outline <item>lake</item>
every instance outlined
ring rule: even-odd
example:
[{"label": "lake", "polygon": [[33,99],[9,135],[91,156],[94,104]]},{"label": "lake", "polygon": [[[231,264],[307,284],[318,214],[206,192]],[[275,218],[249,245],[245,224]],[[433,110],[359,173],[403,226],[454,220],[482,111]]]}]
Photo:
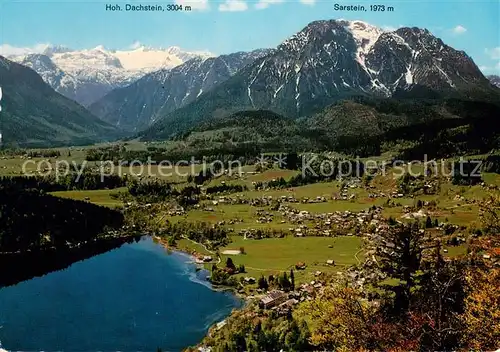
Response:
[{"label": "lake", "polygon": [[127,244],[108,252],[74,264],[65,269],[0,289],[0,346],[8,350],[37,351],[104,351],[155,351],[159,347],[166,351],[179,351],[200,341],[211,325],[224,319],[234,308],[241,307],[243,302],[230,293],[213,291],[205,279],[207,274],[204,270],[197,272],[189,257],[181,253],[168,251],[148,238],[144,238],[136,243]]}]

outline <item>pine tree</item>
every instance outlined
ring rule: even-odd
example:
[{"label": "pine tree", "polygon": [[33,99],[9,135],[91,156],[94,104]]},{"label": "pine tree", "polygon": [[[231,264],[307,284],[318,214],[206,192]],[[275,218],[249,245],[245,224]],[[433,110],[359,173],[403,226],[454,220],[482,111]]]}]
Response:
[{"label": "pine tree", "polygon": [[241,273],[245,273],[246,271],[245,266],[242,264],[240,264],[238,268],[238,272]]},{"label": "pine tree", "polygon": [[258,288],[265,290],[267,290],[269,286],[268,281],[264,278],[266,277],[262,276],[258,279]]},{"label": "pine tree", "polygon": [[427,228],[431,228],[433,227],[433,223],[431,217],[429,216],[427,216],[425,227]]},{"label": "pine tree", "polygon": [[379,258],[376,266],[389,278],[393,279],[400,284],[394,285],[390,285],[380,284],[388,290],[394,292],[395,296],[393,303],[393,313],[398,314],[403,314],[407,312],[410,306],[412,299],[412,293],[421,274],[420,271],[423,252],[428,246],[424,231],[419,229],[419,223],[415,222],[411,224],[400,224],[392,227],[373,242],[376,257]]},{"label": "pine tree", "polygon": [[236,267],[231,258],[227,258],[226,263],[226,268],[233,270],[236,270]]},{"label": "pine tree", "polygon": [[281,276],[279,280],[279,284],[280,288],[286,291],[288,291],[290,287],[290,282],[289,280],[286,272],[284,272],[282,276]]}]

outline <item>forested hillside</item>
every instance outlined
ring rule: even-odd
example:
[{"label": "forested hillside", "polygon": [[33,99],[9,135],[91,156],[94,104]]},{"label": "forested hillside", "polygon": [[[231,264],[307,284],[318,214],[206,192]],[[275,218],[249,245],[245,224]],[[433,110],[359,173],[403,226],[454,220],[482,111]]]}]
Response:
[{"label": "forested hillside", "polygon": [[42,193],[36,190],[25,191],[13,186],[2,184],[0,186],[0,221],[2,225],[0,229],[0,252],[18,252],[33,251],[51,248],[60,249],[69,248],[96,239],[107,230],[116,229],[122,226],[124,218],[122,214],[118,211],[92,204],[87,202],[65,199]]},{"label": "forested hillside", "polygon": [[4,146],[34,146],[39,147],[59,145],[68,145],[87,144],[116,138],[120,135],[116,129],[91,114],[80,105],[56,92],[34,71],[26,67],[8,60],[0,55],[0,84],[3,92],[0,125],[0,129],[2,133],[2,142]]}]

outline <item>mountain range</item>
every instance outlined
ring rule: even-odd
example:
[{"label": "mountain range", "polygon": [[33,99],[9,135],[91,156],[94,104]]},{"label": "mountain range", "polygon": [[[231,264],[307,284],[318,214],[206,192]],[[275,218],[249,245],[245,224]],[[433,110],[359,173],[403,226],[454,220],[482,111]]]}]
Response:
[{"label": "mountain range", "polygon": [[386,97],[409,97],[422,98],[452,96],[479,99],[498,99],[499,93],[484,76],[470,57],[464,52],[453,49],[431,34],[428,30],[416,28],[403,28],[388,32],[360,21],[329,20],[313,22],[281,44],[274,50],[243,68],[230,78],[183,107],[157,117],[157,122],[144,132],[144,139],[163,139],[187,130],[192,126],[215,117],[246,109],[268,109],[290,117],[304,117],[320,111],[334,102],[355,96]]},{"label": "mountain range", "polygon": [[48,46],[43,52],[8,57],[12,60],[31,68],[41,75],[45,82],[52,86],[56,91],[87,107],[115,88],[127,86],[148,73],[163,69],[170,69],[196,57],[212,57],[209,52],[185,52],[178,47],[171,47],[164,49],[158,49],[139,46],[134,49],[121,51],[109,50],[101,46],[86,50],[74,50],[61,46]]},{"label": "mountain range", "polygon": [[2,90],[2,107],[0,115],[0,131],[2,138],[2,145],[43,147],[53,145],[64,145],[87,144],[119,137],[115,128],[91,114],[83,107],[74,101],[56,92],[33,70],[0,56],[0,83]]},{"label": "mountain range", "polygon": [[[116,136],[116,130],[132,132],[144,140],[156,140],[182,136],[198,127],[232,117],[239,117],[238,112],[245,111],[245,121],[257,116],[250,111],[264,111],[266,115],[301,121],[299,129],[313,131],[322,123],[336,130],[320,132],[329,138],[340,138],[344,135],[375,135],[414,124],[428,123],[431,119],[470,118],[475,105],[479,110],[483,105],[467,104],[467,116],[450,108],[449,101],[457,101],[457,106],[462,106],[461,100],[500,103],[500,90],[495,85],[496,77],[486,78],[468,55],[445,44],[426,29],[404,27],[393,31],[386,31],[361,21],[323,20],[313,22],[274,48],[216,56],[202,52],[185,52],[175,47],[162,50],[142,47],[127,51],[112,51],[99,47],[90,50],[76,51],[61,47],[51,47],[39,54],[24,55],[15,59],[40,74],[44,81],[57,91],[87,107],[88,111],[76,106],[71,107],[71,113],[85,114],[97,137],[103,129]],[[26,101],[31,101],[31,109],[45,108],[42,101],[30,99],[32,92],[21,87],[10,88]],[[57,103],[49,109],[57,109]],[[312,127],[306,123],[312,120]]]},{"label": "mountain range", "polygon": [[213,87],[225,81],[245,66],[266,55],[272,51],[268,50],[256,50],[251,52],[240,52],[232,54],[206,58],[195,58],[170,70],[164,69],[149,74],[128,86],[123,88],[114,90],[88,108],[91,112],[105,121],[126,130],[133,131],[144,129],[154,123],[158,117],[169,113],[192,102],[204,92],[210,91]]}]

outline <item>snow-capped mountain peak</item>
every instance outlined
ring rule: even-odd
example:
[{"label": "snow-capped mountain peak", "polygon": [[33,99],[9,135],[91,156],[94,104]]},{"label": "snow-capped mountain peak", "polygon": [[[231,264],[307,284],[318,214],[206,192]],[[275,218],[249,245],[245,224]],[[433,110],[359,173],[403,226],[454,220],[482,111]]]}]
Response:
[{"label": "snow-capped mountain peak", "polygon": [[166,49],[166,52],[173,55],[178,55],[181,51],[180,47],[176,46],[171,46]]},{"label": "snow-capped mountain peak", "polygon": [[118,57],[117,57],[110,52],[106,50],[101,46],[88,50],[76,51],[61,53],[56,53],[51,56],[52,61],[58,66],[65,71],[72,73],[82,72],[82,70],[95,70],[118,69],[122,70],[124,68],[121,63]]},{"label": "snow-capped mountain peak", "polygon": [[500,88],[500,76],[496,75],[489,75],[491,76],[487,76],[487,77],[492,84],[498,88]]},{"label": "snow-capped mountain peak", "polygon": [[63,53],[72,51],[73,50],[69,48],[61,45],[57,45],[53,46],[54,45],[49,45],[43,50],[42,54],[50,57],[51,56],[56,53]]},{"label": "snow-capped mountain peak", "polygon": [[371,48],[376,42],[380,36],[383,32],[383,30],[379,28],[362,21],[344,21],[347,22],[346,27],[352,34],[359,48],[359,52],[365,55],[368,53]]},{"label": "snow-capped mountain peak", "polygon": [[78,50],[72,50],[63,46],[47,46],[43,51],[43,57],[35,53],[9,58],[25,65],[35,70],[55,89],[62,94],[86,106],[94,102],[113,89],[127,85],[147,74],[162,69],[171,69],[193,58],[214,56],[210,53],[204,52],[192,52],[184,51],[180,47],[160,48],[149,47],[142,45],[126,50],[110,50],[101,44],[93,48]]},{"label": "snow-capped mountain peak", "polygon": [[349,30],[353,37],[357,45],[356,58],[362,67],[366,68],[365,61],[366,56],[384,31],[379,28],[362,21],[351,21],[341,20],[340,22]]}]

